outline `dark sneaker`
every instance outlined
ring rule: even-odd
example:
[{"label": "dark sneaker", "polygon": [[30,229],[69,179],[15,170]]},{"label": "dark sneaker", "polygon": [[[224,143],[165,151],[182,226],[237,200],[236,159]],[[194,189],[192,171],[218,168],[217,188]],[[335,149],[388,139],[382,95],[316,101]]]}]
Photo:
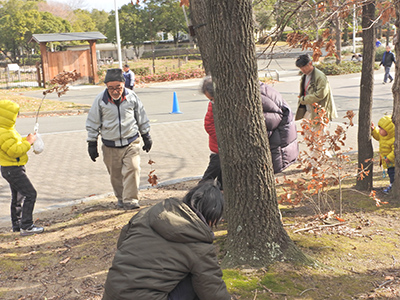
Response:
[{"label": "dark sneaker", "polygon": [[118,200],[117,205],[117,207],[121,209],[124,208],[124,204],[122,200]]},{"label": "dark sneaker", "polygon": [[12,231],[15,232],[20,232],[20,222],[12,222]]},{"label": "dark sneaker", "polygon": [[42,233],[44,230],[44,228],[43,227],[39,227],[35,225],[31,225],[28,229],[20,229],[20,235],[23,236],[28,236],[30,235]]},{"label": "dark sneaker", "polygon": [[392,83],[393,79],[394,78],[390,79],[390,83]]},{"label": "dark sneaker", "polygon": [[390,191],[392,187],[391,183],[389,186],[383,189],[383,193],[386,194],[388,194]]}]

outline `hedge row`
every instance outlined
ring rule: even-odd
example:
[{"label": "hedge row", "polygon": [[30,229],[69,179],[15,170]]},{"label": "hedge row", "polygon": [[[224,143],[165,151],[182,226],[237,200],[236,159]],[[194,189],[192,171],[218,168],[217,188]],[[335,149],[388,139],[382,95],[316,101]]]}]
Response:
[{"label": "hedge row", "polygon": [[203,69],[193,69],[191,70],[187,70],[175,72],[168,72],[161,74],[156,74],[141,76],[136,76],[135,81],[138,83],[164,82],[167,81],[179,80],[197,78],[202,78],[206,75]]}]

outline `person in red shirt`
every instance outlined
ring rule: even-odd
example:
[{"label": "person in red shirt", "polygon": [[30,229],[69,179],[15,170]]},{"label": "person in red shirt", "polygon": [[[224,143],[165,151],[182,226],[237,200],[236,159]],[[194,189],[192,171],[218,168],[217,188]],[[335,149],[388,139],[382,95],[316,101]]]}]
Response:
[{"label": "person in red shirt", "polygon": [[212,80],[211,76],[204,77],[203,83],[201,89],[202,93],[210,100],[207,111],[204,121],[204,125],[205,129],[209,136],[209,147],[211,152],[209,160],[209,165],[204,173],[202,178],[199,183],[201,183],[211,179],[217,179],[222,191],[222,175],[217,139],[216,132],[214,122],[213,110],[214,98],[214,92]]},{"label": "person in red shirt", "polygon": [[[297,131],[293,114],[289,106],[278,91],[264,83],[260,82],[260,90],[263,114],[267,130],[274,172],[274,174],[280,173],[296,161],[299,153],[299,149],[297,141]],[[214,90],[211,76],[207,76],[203,81],[201,89],[202,93],[210,100],[204,122],[205,129],[209,136],[209,147],[211,151],[209,164],[199,183],[203,182],[210,179],[217,179],[222,188],[222,171],[220,161],[217,139],[214,122],[213,108],[214,102]]]}]

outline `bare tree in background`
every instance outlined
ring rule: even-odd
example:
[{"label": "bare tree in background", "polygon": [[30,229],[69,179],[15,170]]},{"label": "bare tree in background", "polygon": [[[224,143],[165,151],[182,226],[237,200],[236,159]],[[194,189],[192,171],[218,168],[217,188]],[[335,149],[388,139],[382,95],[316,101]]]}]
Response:
[{"label": "bare tree in background", "polygon": [[361,190],[371,191],[373,180],[373,167],[370,162],[373,157],[373,150],[371,138],[371,122],[373,98],[374,69],[375,59],[375,30],[374,26],[375,10],[375,1],[370,1],[369,3],[364,5],[362,9],[363,46],[363,54],[362,71],[360,85],[360,93],[358,127],[358,168],[370,171],[370,173],[361,180],[357,180],[357,188]]},{"label": "bare tree in background", "polygon": [[[393,112],[393,121],[395,125],[395,178],[394,185],[392,189],[393,194],[395,199],[399,202],[400,196],[400,155],[398,155],[400,152],[400,76],[399,72],[400,68],[398,62],[395,65],[395,75],[394,82],[392,88],[393,95],[394,99],[393,104],[394,109]],[[395,1],[395,9],[396,19],[395,24],[397,33],[394,39],[393,43],[395,47],[395,52],[397,60],[400,58],[400,40],[398,36],[398,33],[400,29],[400,1]]]}]

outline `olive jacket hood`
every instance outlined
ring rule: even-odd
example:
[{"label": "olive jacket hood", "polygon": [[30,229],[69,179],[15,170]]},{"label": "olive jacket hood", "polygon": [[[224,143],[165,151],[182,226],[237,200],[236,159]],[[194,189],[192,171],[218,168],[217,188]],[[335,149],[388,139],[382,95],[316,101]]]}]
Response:
[{"label": "olive jacket hood", "polygon": [[218,264],[215,248],[212,243],[214,236],[210,227],[187,205],[176,199],[167,199],[150,208],[142,210],[130,220],[129,224],[125,225],[118,240],[117,250],[106,280],[103,300],[134,299],[159,300],[167,300],[169,294],[181,280],[191,273],[192,283],[197,296],[202,300],[229,300],[230,296],[222,279],[222,272]]}]

